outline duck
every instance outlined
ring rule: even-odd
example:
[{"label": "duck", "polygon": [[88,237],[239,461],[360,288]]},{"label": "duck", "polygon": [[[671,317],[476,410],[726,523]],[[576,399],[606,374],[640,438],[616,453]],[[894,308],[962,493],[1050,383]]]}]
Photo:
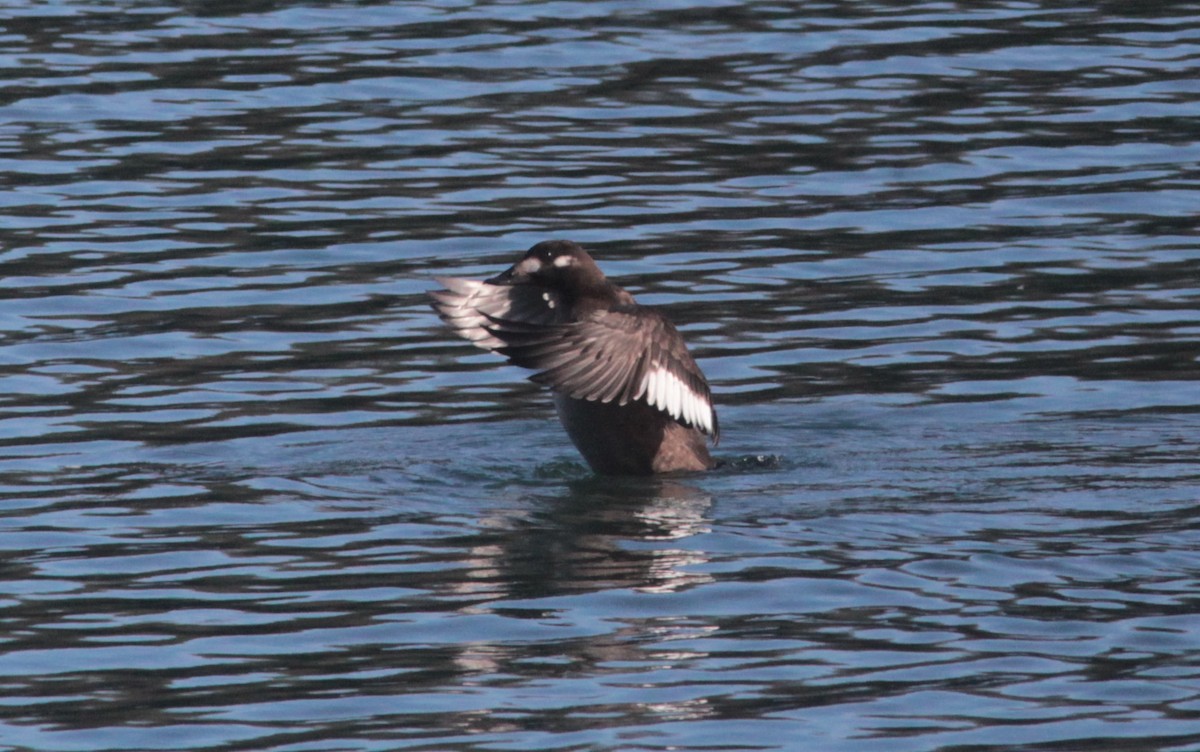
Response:
[{"label": "duck", "polygon": [[561,425],[590,468],[597,474],[642,476],[709,470],[716,465],[707,446],[719,442],[719,427],[709,383],[691,355],[681,334],[659,308],[638,304],[631,294],[609,280],[584,248],[569,240],[545,240],[534,245],[510,268],[487,280],[435,277],[443,289],[429,292],[433,309],[459,336],[515,365],[535,371],[528,379],[550,388]]}]

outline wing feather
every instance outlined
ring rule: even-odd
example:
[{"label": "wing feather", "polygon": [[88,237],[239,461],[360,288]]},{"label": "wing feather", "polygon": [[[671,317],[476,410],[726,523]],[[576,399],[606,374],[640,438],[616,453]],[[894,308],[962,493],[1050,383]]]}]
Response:
[{"label": "wing feather", "polygon": [[[532,379],[574,398],[622,404],[641,400],[685,424],[718,438],[709,385],[685,346],[681,336],[663,315],[646,307],[624,307],[599,311],[579,321],[570,322],[513,338],[498,351],[516,364],[537,370]],[[491,332],[500,337],[503,333],[493,328]]]},{"label": "wing feather", "polygon": [[435,310],[458,334],[479,347],[498,352],[514,364],[537,371],[529,378],[573,398],[625,405],[633,401],[643,401],[683,423],[711,435],[715,444],[720,435],[708,383],[687,349],[682,336],[664,315],[652,308],[630,303],[594,311],[575,320],[568,320],[565,302],[554,290],[538,285],[498,285],[475,280],[438,278],[446,289],[430,292]]}]

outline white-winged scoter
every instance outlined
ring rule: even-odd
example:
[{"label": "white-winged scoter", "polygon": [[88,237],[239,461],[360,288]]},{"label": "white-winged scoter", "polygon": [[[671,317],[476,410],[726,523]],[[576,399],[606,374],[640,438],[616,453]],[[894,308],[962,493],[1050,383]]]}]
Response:
[{"label": "white-winged scoter", "polygon": [[633,296],[607,279],[584,248],[570,241],[554,240],[537,243],[513,267],[486,281],[452,278],[436,278],[447,289],[431,292],[434,309],[458,334],[481,348],[499,353],[516,365],[536,370],[530,380],[551,387],[560,419],[572,441],[595,472],[612,475],[647,475],[664,472],[705,470],[714,466],[703,434],[718,442],[719,428],[708,384],[677,330],[660,310],[635,303]]}]

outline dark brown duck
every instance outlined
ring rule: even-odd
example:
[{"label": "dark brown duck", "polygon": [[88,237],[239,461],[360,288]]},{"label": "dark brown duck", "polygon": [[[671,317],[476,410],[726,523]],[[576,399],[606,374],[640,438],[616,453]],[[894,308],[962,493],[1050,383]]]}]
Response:
[{"label": "dark brown duck", "polygon": [[678,331],[658,309],[637,304],[632,295],[608,280],[583,248],[567,240],[539,242],[508,270],[486,281],[438,277],[446,289],[432,292],[434,310],[460,335],[479,347],[499,353],[515,364],[537,371],[529,378],[552,389],[560,420],[577,448],[595,472],[614,475],[636,475],[709,469],[715,464],[708,451],[705,433],[716,443],[720,432],[708,384]]}]

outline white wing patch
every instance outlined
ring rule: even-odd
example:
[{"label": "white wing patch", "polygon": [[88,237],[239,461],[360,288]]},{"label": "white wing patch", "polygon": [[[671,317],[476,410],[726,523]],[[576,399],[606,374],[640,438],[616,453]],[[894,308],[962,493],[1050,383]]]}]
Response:
[{"label": "white wing patch", "polygon": [[712,434],[714,421],[712,406],[706,397],[693,391],[687,384],[668,368],[656,363],[645,375],[633,398],[638,399],[645,395],[648,403],[665,411],[673,417],[697,428],[705,433]]}]

